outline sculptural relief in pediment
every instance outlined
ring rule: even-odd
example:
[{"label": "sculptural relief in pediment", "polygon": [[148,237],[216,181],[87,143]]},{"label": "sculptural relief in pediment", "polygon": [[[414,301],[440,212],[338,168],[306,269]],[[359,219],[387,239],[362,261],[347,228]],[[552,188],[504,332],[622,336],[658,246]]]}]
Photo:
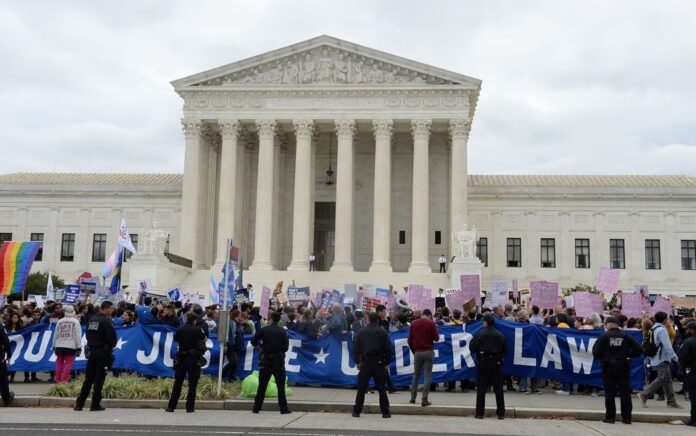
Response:
[{"label": "sculptural relief in pediment", "polygon": [[196,84],[196,86],[255,85],[338,85],[409,84],[440,85],[457,84],[455,82],[365,56],[328,46],[323,46],[263,63],[256,66],[225,74]]}]

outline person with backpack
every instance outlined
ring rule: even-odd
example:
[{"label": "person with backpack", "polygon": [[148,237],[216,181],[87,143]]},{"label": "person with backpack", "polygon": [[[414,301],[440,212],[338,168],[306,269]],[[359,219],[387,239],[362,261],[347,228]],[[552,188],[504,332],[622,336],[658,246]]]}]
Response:
[{"label": "person with backpack", "polygon": [[664,312],[660,311],[655,314],[655,324],[646,334],[643,344],[643,354],[649,358],[649,364],[657,373],[657,378],[651,383],[641,392],[637,395],[643,407],[647,407],[647,399],[662,389],[666,397],[668,406],[674,408],[682,408],[677,402],[674,394],[671,373],[671,361],[678,359],[672,345],[666,327],[669,322],[668,315]]}]

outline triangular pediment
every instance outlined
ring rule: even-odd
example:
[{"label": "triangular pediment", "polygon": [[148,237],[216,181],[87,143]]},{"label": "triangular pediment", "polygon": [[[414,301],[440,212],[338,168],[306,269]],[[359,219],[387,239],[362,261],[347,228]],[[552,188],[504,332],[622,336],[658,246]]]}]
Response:
[{"label": "triangular pediment", "polygon": [[327,36],[321,36],[316,38],[207,71],[171,82],[176,89],[195,87],[233,87],[282,86],[298,87],[309,86],[341,86],[458,85],[480,88],[480,80],[427,65]]}]

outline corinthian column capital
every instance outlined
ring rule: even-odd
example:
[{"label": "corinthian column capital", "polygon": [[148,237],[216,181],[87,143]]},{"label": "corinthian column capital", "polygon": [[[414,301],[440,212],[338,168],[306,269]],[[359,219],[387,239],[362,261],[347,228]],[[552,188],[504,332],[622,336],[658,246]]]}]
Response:
[{"label": "corinthian column capital", "polygon": [[222,119],[218,121],[218,125],[220,133],[223,138],[237,137],[239,133],[239,121],[235,119]]},{"label": "corinthian column capital", "polygon": [[200,119],[186,118],[181,119],[182,126],[182,130],[186,138],[191,138],[196,137],[200,135],[202,131],[202,123]]},{"label": "corinthian column capital", "polygon": [[374,119],[373,122],[373,130],[375,138],[379,138],[390,139],[392,134],[393,126],[393,119]]},{"label": "corinthian column capital", "polygon": [[352,138],[354,136],[356,128],[355,120],[351,119],[336,119],[335,122],[337,136],[342,137],[340,136],[348,137]]},{"label": "corinthian column capital", "polygon": [[277,128],[277,122],[273,119],[261,119],[256,121],[256,125],[258,133],[259,138],[272,138],[275,136]]},{"label": "corinthian column capital", "polygon": [[451,119],[449,123],[449,129],[452,139],[467,139],[471,128],[471,119]]},{"label": "corinthian column capital", "polygon": [[299,119],[293,121],[293,124],[297,138],[302,138],[311,139],[315,128],[314,120],[310,119]]},{"label": "corinthian column capital", "polygon": [[430,134],[431,119],[413,119],[411,121],[412,131],[414,138],[423,139],[428,139]]}]

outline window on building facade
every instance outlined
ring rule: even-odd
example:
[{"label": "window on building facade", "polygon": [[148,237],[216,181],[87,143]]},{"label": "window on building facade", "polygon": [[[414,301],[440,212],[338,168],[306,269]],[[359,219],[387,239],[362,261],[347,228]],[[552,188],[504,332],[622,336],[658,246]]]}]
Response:
[{"label": "window on building facade", "polygon": [[624,239],[610,239],[610,268],[615,269],[625,269],[625,244]]},{"label": "window on building facade", "polygon": [[[44,234],[42,233],[31,233],[30,236],[30,240],[33,241],[39,241],[43,242],[44,238]],[[35,258],[35,261],[42,261],[43,249],[43,243],[42,245],[39,249]]]},{"label": "window on building facade", "polygon": [[585,269],[590,268],[590,239],[575,239],[575,267],[579,269]]},{"label": "window on building facade", "polygon": [[0,233],[0,245],[5,242],[13,241],[12,240],[12,233]]},{"label": "window on building facade", "polygon": [[105,260],[106,246],[106,234],[94,234],[93,237],[92,262],[102,262]]},{"label": "window on building facade", "polygon": [[74,261],[75,233],[62,233],[61,252],[61,256],[60,260],[63,262],[70,262]]},{"label": "window on building facade", "polygon": [[681,247],[682,269],[685,270],[696,270],[696,240],[681,240]]},{"label": "window on building facade", "polygon": [[400,230],[399,233],[399,244],[403,245],[404,244],[406,243],[406,233],[404,230]]},{"label": "window on building facade", "polygon": [[507,238],[507,267],[521,267],[521,238]]},{"label": "window on building facade", "polygon": [[[131,233],[130,235],[133,246],[136,250],[137,252],[138,248],[138,234],[135,234]],[[132,257],[133,253],[126,249],[125,252],[125,256],[124,261],[126,261]]]},{"label": "window on building facade", "polygon": [[555,249],[555,238],[541,238],[541,268],[556,268]]},{"label": "window on building facade", "polygon": [[645,261],[646,269],[658,270],[661,269],[660,250],[660,240],[654,239],[645,239]]},{"label": "window on building facade", "polygon": [[435,244],[437,245],[441,245],[441,231],[437,230],[439,231],[435,231]]},{"label": "window on building facade", "polygon": [[482,237],[478,239],[476,249],[476,255],[486,268],[488,265],[488,244],[487,237]]}]

